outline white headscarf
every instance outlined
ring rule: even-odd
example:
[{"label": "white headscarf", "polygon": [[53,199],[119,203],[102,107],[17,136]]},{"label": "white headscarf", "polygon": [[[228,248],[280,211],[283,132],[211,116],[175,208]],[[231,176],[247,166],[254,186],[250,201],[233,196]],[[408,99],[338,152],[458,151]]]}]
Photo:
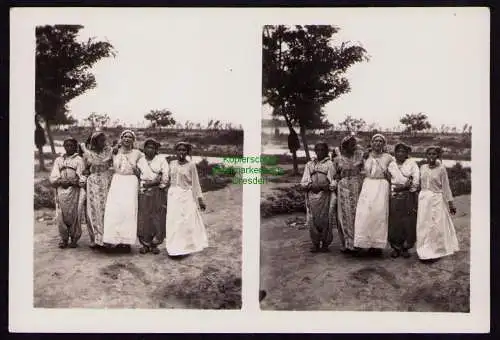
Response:
[{"label": "white headscarf", "polygon": [[135,142],[136,138],[136,136],[134,132],[131,130],[128,129],[123,131],[122,132],[120,135],[120,139],[126,134],[130,134]]}]

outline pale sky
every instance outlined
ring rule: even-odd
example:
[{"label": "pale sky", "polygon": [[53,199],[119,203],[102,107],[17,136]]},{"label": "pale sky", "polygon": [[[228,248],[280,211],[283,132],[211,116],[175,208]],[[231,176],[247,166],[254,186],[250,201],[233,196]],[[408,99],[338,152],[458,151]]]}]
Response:
[{"label": "pale sky", "polygon": [[[439,128],[443,124],[462,128],[464,124],[473,121],[470,117],[478,113],[484,105],[479,102],[485,97],[480,92],[489,92],[489,23],[484,17],[467,15],[464,11],[455,13],[453,8],[434,12],[428,7],[428,11],[401,12],[390,15],[377,16],[377,11],[364,15],[335,18],[331,23],[338,26],[342,29],[336,36],[336,41],[351,41],[361,43],[371,57],[369,62],[355,65],[346,73],[351,85],[351,92],[343,95],[326,106],[325,111],[330,122],[335,124],[341,121],[348,115],[358,118],[363,118],[368,124],[377,123],[384,128],[391,128],[399,124],[400,117],[407,113],[423,112],[427,114],[431,123]],[[271,111],[266,107],[264,117]]]},{"label": "pale sky", "polygon": [[[182,122],[189,120],[206,124],[210,118],[227,122],[231,122],[237,126],[240,122],[235,113],[234,92],[242,87],[237,84],[239,73],[245,60],[245,51],[230,46],[234,40],[234,33],[222,26],[211,26],[195,20],[178,22],[162,20],[143,21],[139,23],[125,19],[102,20],[85,18],[79,22],[86,27],[81,32],[81,38],[86,39],[90,36],[109,40],[117,50],[116,58],[105,59],[96,64],[92,72],[96,75],[97,88],[73,100],[69,105],[72,114],[79,119],[87,117],[90,112],[107,113],[112,120],[117,119],[130,123],[140,122],[149,110],[166,108],[172,111],[175,119]],[[229,95],[233,101],[227,99]]]},{"label": "pale sky", "polygon": [[[166,10],[149,11],[147,15],[118,14],[135,12],[92,12],[99,15],[82,15],[78,22],[86,27],[80,34],[83,39],[93,36],[110,41],[118,51],[117,57],[104,60],[96,64],[93,71],[98,82],[97,88],[73,100],[69,106],[73,115],[80,120],[91,112],[106,113],[112,118],[131,123],[140,122],[149,110],[167,108],[174,112],[174,118],[182,122],[188,120],[205,123],[211,118],[235,124],[251,118],[240,112],[242,107],[253,112],[252,107],[260,107],[260,82],[253,78],[260,77],[261,28],[263,23],[276,23],[263,16],[258,20],[240,16],[208,15],[202,21],[200,15],[177,15]],[[406,113],[425,112],[434,126],[445,124],[460,128],[485,107],[484,93],[489,92],[489,22],[486,14],[454,8],[423,8],[391,11],[362,9],[353,11],[331,9],[331,15],[324,14],[318,21],[297,22],[291,15],[283,19],[299,24],[334,24],[342,29],[335,37],[338,42],[350,40],[361,43],[368,51],[371,61],[352,66],[347,75],[353,90],[328,104],[325,108],[329,121],[336,124],[348,115],[389,128],[398,125],[400,117]],[[264,117],[268,118],[268,109],[264,108]],[[262,114],[256,111],[256,118]]]}]

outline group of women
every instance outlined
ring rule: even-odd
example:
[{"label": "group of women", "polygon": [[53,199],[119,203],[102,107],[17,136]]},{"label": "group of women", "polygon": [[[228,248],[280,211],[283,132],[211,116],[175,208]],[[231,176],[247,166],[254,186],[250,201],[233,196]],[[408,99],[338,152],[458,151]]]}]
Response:
[{"label": "group of women", "polygon": [[406,258],[410,257],[409,250],[415,246],[419,259],[425,262],[433,262],[440,258],[450,255],[459,250],[458,242],[451,215],[456,213],[446,169],[440,160],[441,148],[435,145],[426,149],[427,162],[419,168],[415,160],[409,158],[411,147],[403,143],[398,143],[394,150],[394,157],[385,151],[386,139],[383,135],[377,134],[372,137],[369,151],[364,152],[358,144],[355,135],[349,135],[342,140],[340,147],[340,154],[330,158],[328,144],[320,143],[315,146],[316,158],[306,164],[300,186],[306,191],[307,223],[313,245],[312,252],[327,252],[333,240],[333,229],[337,227],[341,244],[341,251],[348,254],[381,256],[388,242],[392,249],[391,256],[395,258],[401,256]]},{"label": "group of women", "polygon": [[96,131],[85,143],[80,144],[73,138],[69,138],[64,141],[65,154],[55,160],[49,179],[55,189],[56,215],[61,240],[59,244],[59,248],[76,247],[82,233],[81,225],[86,222],[90,239],[90,247],[97,250],[130,252],[137,239],[141,243],[140,253],[160,253],[159,246],[164,242],[168,255],[175,257],[183,257],[189,254],[200,251],[208,246],[208,238],[201,214],[206,208],[203,197],[196,165],[187,158],[192,148],[189,143],[180,142],[175,145],[176,159],[168,162],[166,158],[158,155],[160,144],[153,139],[145,140],[143,152],[135,148],[136,137],[133,131],[127,129],[121,133],[119,142],[112,146],[107,145],[105,133]]}]

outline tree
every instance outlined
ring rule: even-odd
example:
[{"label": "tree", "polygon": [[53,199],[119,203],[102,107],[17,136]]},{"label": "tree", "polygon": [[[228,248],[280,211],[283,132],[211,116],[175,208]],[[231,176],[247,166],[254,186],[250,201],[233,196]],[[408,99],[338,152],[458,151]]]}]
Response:
[{"label": "tree", "polygon": [[377,129],[377,124],[375,123],[371,123],[367,125],[367,127],[368,131],[372,132],[379,129]]},{"label": "tree", "polygon": [[472,129],[472,125],[469,125],[468,130],[469,135],[471,135]]},{"label": "tree", "polygon": [[306,134],[306,130],[324,119],[323,107],[329,102],[350,91],[349,81],[343,76],[348,68],[354,64],[368,59],[363,47],[349,43],[343,43],[339,46],[332,46],[332,37],[340,28],[327,25],[313,25],[303,26],[299,25],[292,27],[282,25],[274,26],[266,25],[263,31],[263,82],[262,91],[263,103],[270,105],[273,109],[272,115],[283,117],[291,135],[294,126],[298,126],[307,159],[310,159]]},{"label": "tree", "polygon": [[428,121],[428,116],[421,112],[420,113],[414,114],[407,114],[400,119],[400,123],[406,126],[405,131],[413,134],[416,132],[425,130],[431,128],[431,124]]},{"label": "tree", "polygon": [[93,130],[97,127],[101,127],[99,128],[105,127],[109,124],[110,120],[110,117],[106,114],[98,114],[94,112],[92,112],[86,119],[85,117],[85,121],[89,122]]},{"label": "tree", "polygon": [[464,134],[467,132],[468,128],[468,123],[467,123],[463,126],[463,130],[462,128]]},{"label": "tree", "polygon": [[[366,122],[362,119],[358,119],[354,118],[349,115],[343,121],[338,124],[343,127],[345,131],[352,132],[357,132],[359,131],[366,126]],[[375,124],[371,124],[374,126],[375,128]]]},{"label": "tree", "polygon": [[35,89],[35,112],[45,120],[45,127],[51,148],[55,154],[55,147],[51,132],[51,125],[58,124],[64,124],[68,111],[67,104],[73,99],[96,87],[97,83],[95,77],[90,71],[93,65],[103,58],[115,56],[114,48],[108,41],[97,41],[93,37],[84,42],[77,41],[78,32],[85,26],[79,25],[36,26],[36,66]]},{"label": "tree", "polygon": [[43,146],[46,145],[46,141],[45,134],[44,130],[39,121],[40,117],[37,115],[35,115],[35,147],[36,145],[38,151],[39,165],[39,171],[44,172],[42,171],[46,171],[46,169],[44,161]]},{"label": "tree", "polygon": [[162,109],[160,110],[152,110],[144,116],[144,118],[152,123],[150,124],[154,127],[159,127],[161,130],[161,127],[165,127],[172,126],[176,125],[176,120],[172,117],[173,113],[170,111],[166,109]]}]

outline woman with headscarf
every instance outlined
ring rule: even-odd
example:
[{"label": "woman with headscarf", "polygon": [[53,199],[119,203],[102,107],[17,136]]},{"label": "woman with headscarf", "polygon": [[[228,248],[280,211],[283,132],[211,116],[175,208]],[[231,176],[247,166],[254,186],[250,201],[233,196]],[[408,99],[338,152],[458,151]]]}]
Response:
[{"label": "woman with headscarf", "polygon": [[118,250],[123,250],[127,252],[131,251],[131,245],[135,245],[137,238],[139,177],[141,173],[140,168],[144,173],[145,178],[154,178],[153,174],[151,174],[143,153],[133,147],[137,136],[130,130],[124,130],[120,136],[120,143],[114,148],[113,163],[113,167],[114,173],[112,178],[105,209],[104,222],[104,230],[103,241]]},{"label": "woman with headscarf", "polygon": [[328,154],[328,145],[323,142],[315,145],[314,151],[317,157],[306,164],[300,184],[302,188],[306,191],[305,201],[306,205],[306,225],[308,226],[311,239],[313,246],[310,251],[314,253],[321,252],[329,252],[329,246],[333,240],[333,236],[332,231],[337,222],[336,209],[336,195],[335,191],[337,183],[334,178],[336,172],[333,163]]},{"label": "woman with headscarf", "polygon": [[201,251],[208,246],[208,236],[201,215],[200,210],[204,211],[206,208],[203,198],[201,187],[195,162],[186,160],[186,156],[191,154],[192,146],[186,142],[180,142],[175,145],[177,159],[171,161],[169,174],[170,182],[170,187],[168,191],[166,226],[166,248],[169,256],[182,258],[185,255]]},{"label": "woman with headscarf", "polygon": [[355,225],[354,246],[363,249],[368,249],[368,252],[373,255],[381,255],[383,250],[387,246],[390,190],[390,182],[392,177],[394,184],[406,184],[409,182],[400,172],[393,157],[384,151],[386,140],[384,136],[380,134],[376,134],[372,137],[371,144],[371,150],[367,158],[364,162],[363,168],[365,175],[356,210],[355,221]]},{"label": "woman with headscarf", "polygon": [[144,144],[144,152],[147,164],[151,173],[154,174],[154,178],[146,178],[147,171],[141,170],[141,187],[139,192],[138,211],[138,222],[137,235],[142,247],[139,251],[143,254],[150,252],[157,254],[160,252],[158,246],[164,241],[165,235],[166,211],[167,198],[166,193],[166,188],[168,184],[169,166],[165,156],[159,156],[158,153],[160,143],[153,139],[147,139]]},{"label": "woman with headscarf", "polygon": [[417,225],[416,230],[417,235],[416,248],[419,259],[425,261],[434,261],[442,257],[447,256],[459,251],[458,241],[452,219],[450,214],[454,215],[456,211],[446,169],[444,165],[436,161],[441,155],[441,148],[437,146],[432,146],[426,149],[426,155],[428,163],[421,166],[420,171],[420,183],[421,189],[418,199]]},{"label": "woman with headscarf", "polygon": [[348,253],[352,253],[356,251],[354,244],[354,227],[357,204],[363,181],[361,174],[361,170],[363,165],[363,151],[357,145],[357,141],[355,135],[349,135],[342,140],[340,147],[340,155],[334,158],[334,166],[337,172],[336,176],[338,180],[337,188],[338,214],[338,229],[339,235],[342,245],[342,252]]},{"label": "woman with headscarf", "polygon": [[394,151],[395,155],[396,163],[402,175],[412,181],[406,185],[396,185],[394,183],[391,187],[391,195],[389,213],[389,228],[388,232],[389,242],[393,250],[391,256],[395,258],[401,255],[405,258],[411,257],[408,251],[414,246],[416,239],[417,192],[420,181],[420,172],[416,161],[408,157],[411,151],[411,147],[402,142],[395,145]]},{"label": "woman with headscarf", "polygon": [[80,144],[83,154],[83,158],[86,166],[86,170],[89,174],[87,179],[86,192],[86,217],[87,227],[91,243],[90,248],[100,248],[104,246],[103,240],[104,224],[104,215],[106,202],[111,179],[111,174],[109,170],[112,162],[112,149],[106,143],[106,135],[102,132],[96,132],[91,135],[87,148],[86,143]]},{"label": "woman with headscarf", "polygon": [[61,240],[59,244],[59,248],[76,248],[82,233],[81,227],[84,203],[83,188],[85,185],[85,179],[83,172],[85,165],[83,159],[77,152],[78,146],[78,142],[73,138],[68,138],[63,143],[65,154],[57,158],[54,163],[49,179],[51,183],[55,188],[56,218],[58,225]]}]

